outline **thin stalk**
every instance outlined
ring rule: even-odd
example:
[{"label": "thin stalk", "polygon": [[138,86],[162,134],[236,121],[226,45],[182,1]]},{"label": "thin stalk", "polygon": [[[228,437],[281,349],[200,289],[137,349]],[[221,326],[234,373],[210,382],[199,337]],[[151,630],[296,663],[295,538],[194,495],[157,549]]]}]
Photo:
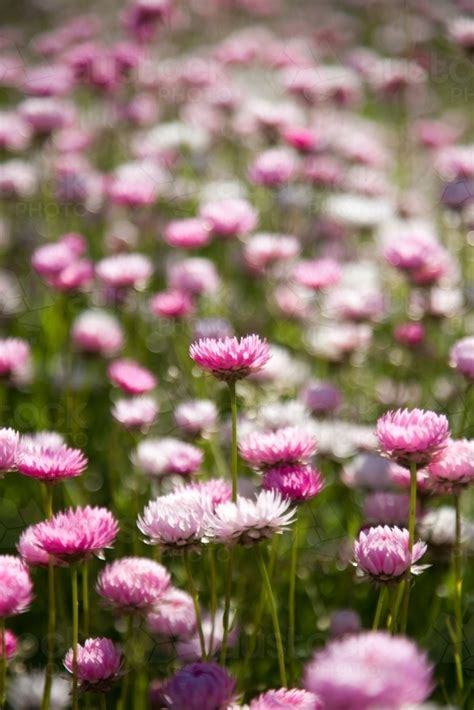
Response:
[{"label": "thin stalk", "polygon": [[288,647],[287,651],[289,671],[290,685],[296,681],[295,674],[295,599],[296,581],[298,550],[298,517],[297,517],[293,528],[290,567],[289,589],[288,610],[289,608],[288,627]]},{"label": "thin stalk", "polygon": [[211,596],[210,606],[211,616],[211,631],[209,643],[208,654],[209,658],[213,655],[213,651],[215,627],[215,621],[217,609],[217,579],[214,552],[214,546],[209,544],[208,553],[209,568],[210,574]]},{"label": "thin stalk", "polygon": [[[47,651],[47,663],[45,677],[45,682],[41,704],[41,710],[49,710],[53,675],[55,647],[56,619],[55,578],[55,571],[53,559],[49,556],[48,565],[48,628]],[[51,519],[53,514],[53,485],[44,483],[45,503],[45,512],[47,519]]]},{"label": "thin stalk", "polygon": [[380,622],[383,609],[384,608],[387,591],[386,585],[383,585],[380,590],[378,601],[375,614],[373,623],[372,628],[373,631],[377,631],[379,627]]},{"label": "thin stalk", "polygon": [[399,583],[391,616],[389,629],[392,634],[395,633],[397,629],[398,617],[400,606],[404,593],[405,585],[407,582],[403,581]]},{"label": "thin stalk", "polygon": [[455,632],[454,655],[456,671],[456,679],[458,694],[458,704],[462,707],[462,700],[464,684],[463,678],[462,657],[463,629],[462,594],[462,568],[461,527],[460,494],[454,494],[454,502],[456,514],[455,537],[455,543],[453,553],[453,563],[455,586],[454,602],[455,610]]},{"label": "thin stalk", "polygon": [[7,660],[6,650],[5,635],[5,619],[0,617],[0,642],[1,646],[0,661],[0,708],[3,710],[5,705],[6,695],[6,682]]},{"label": "thin stalk", "polygon": [[126,710],[128,698],[128,691],[130,683],[131,665],[130,661],[131,649],[133,634],[133,623],[134,621],[132,613],[127,617],[127,627],[125,639],[125,665],[126,663],[125,671],[122,682],[121,693],[118,708],[120,710]]},{"label": "thin stalk", "polygon": [[77,662],[77,649],[79,633],[79,615],[78,592],[78,576],[77,567],[74,563],[71,568],[72,600],[72,638],[73,660],[73,677],[72,700],[72,704],[73,710],[77,710],[78,706],[78,685]]},{"label": "thin stalk", "polygon": [[100,693],[99,696],[100,710],[107,710],[107,704],[106,697],[105,693]]},{"label": "thin stalk", "polygon": [[223,636],[221,648],[220,659],[221,666],[225,664],[227,650],[229,630],[230,611],[232,584],[233,564],[234,548],[230,547],[228,551],[229,555],[227,566],[225,584],[225,594],[223,618]]},{"label": "thin stalk", "polygon": [[236,387],[235,382],[229,382],[228,385],[229,390],[231,411],[232,431],[231,454],[231,465],[232,487],[232,499],[234,503],[237,498],[237,488],[238,466],[237,437],[237,410]]},{"label": "thin stalk", "polygon": [[89,597],[88,568],[88,562],[84,561],[82,568],[82,595],[83,617],[83,632],[86,639],[89,635],[90,617]]},{"label": "thin stalk", "polygon": [[[417,488],[417,466],[416,462],[410,462],[410,496],[409,519],[409,535],[408,548],[411,553],[414,542],[416,518]],[[405,634],[407,626],[409,602],[411,587],[409,578],[405,583],[404,595],[402,609],[401,631]]]},{"label": "thin stalk", "polygon": [[257,559],[262,578],[263,584],[266,590],[269,608],[273,624],[277,649],[280,679],[280,683],[282,687],[287,687],[287,681],[284,657],[284,653],[276,603],[264,558],[260,545],[257,543],[256,548]]},{"label": "thin stalk", "polygon": [[188,581],[189,589],[193,601],[200,644],[202,659],[206,661],[206,653],[205,640],[202,625],[202,618],[198,593],[194,581],[189,556],[189,552],[185,549],[183,553],[183,559]]}]

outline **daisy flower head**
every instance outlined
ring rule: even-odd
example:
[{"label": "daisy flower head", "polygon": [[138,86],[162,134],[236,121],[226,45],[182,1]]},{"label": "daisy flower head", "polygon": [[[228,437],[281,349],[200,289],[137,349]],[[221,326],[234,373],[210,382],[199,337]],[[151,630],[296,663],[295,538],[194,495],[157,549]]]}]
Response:
[{"label": "daisy flower head", "polygon": [[190,355],[196,364],[204,370],[211,372],[215,378],[228,382],[233,382],[261,370],[266,364],[270,357],[268,344],[257,335],[249,335],[239,339],[235,337],[228,337],[216,339],[212,338],[201,339],[190,346]]}]

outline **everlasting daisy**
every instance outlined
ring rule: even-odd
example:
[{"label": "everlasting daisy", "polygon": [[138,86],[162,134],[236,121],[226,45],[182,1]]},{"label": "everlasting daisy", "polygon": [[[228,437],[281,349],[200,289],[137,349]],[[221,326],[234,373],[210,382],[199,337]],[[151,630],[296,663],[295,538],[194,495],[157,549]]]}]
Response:
[{"label": "everlasting daisy", "polygon": [[268,361],[270,356],[267,342],[263,341],[256,335],[250,335],[240,339],[227,337],[220,339],[205,338],[193,343],[190,348],[190,356],[202,369],[209,371],[217,378],[228,382],[238,380],[262,369]]},{"label": "everlasting daisy", "polygon": [[150,476],[176,475],[190,475],[196,473],[202,464],[204,457],[202,452],[198,447],[171,437],[165,437],[161,439],[145,439],[139,443],[134,454],[134,462]]},{"label": "everlasting daisy", "polygon": [[48,554],[40,545],[37,536],[37,529],[39,524],[30,526],[24,530],[20,537],[17,547],[18,552],[23,561],[30,566],[42,566],[47,567],[50,559]]},{"label": "everlasting daisy", "polygon": [[200,544],[207,531],[207,515],[209,511],[209,504],[199,492],[189,490],[185,487],[165,496],[160,497],[150,502],[145,508],[142,514],[138,519],[138,528],[145,536],[150,544],[157,544],[170,549],[180,549]]},{"label": "everlasting daisy", "polygon": [[311,432],[303,427],[285,427],[275,431],[265,432],[254,431],[245,436],[239,444],[240,455],[250,465],[255,468],[265,468],[288,464],[305,463],[313,456],[317,449],[315,438]]},{"label": "everlasting daisy", "polygon": [[0,555],[0,618],[4,618],[22,613],[27,610],[32,600],[33,586],[28,569],[20,558],[10,555]]},{"label": "everlasting daisy", "polygon": [[217,505],[213,513],[209,513],[207,523],[207,537],[212,541],[227,544],[233,544],[238,543],[248,545],[284,532],[294,522],[295,512],[290,509],[291,503],[288,499],[283,499],[278,492],[271,490],[260,492],[254,501],[249,499],[238,496],[236,502],[225,502]]},{"label": "everlasting daisy", "polygon": [[174,588],[168,588],[148,613],[146,619],[148,629],[152,632],[166,637],[175,638],[179,637],[188,638],[193,635],[196,630],[196,618],[193,600],[191,596],[182,590]]},{"label": "everlasting daisy", "polygon": [[191,298],[186,292],[176,289],[170,290],[155,294],[150,301],[149,307],[152,314],[158,317],[175,318],[179,318],[187,315],[192,312],[194,306]]},{"label": "everlasting daisy", "polygon": [[439,458],[428,465],[426,469],[428,476],[428,487],[438,493],[459,492],[474,481],[474,440],[450,440]]},{"label": "everlasting daisy", "polygon": [[155,561],[146,558],[132,557],[126,557],[115,561],[105,566],[99,575],[97,583],[97,591],[107,604],[122,613],[128,613],[136,611],[148,611],[159,602],[169,587],[170,581],[170,575],[164,567]]},{"label": "everlasting daisy", "polygon": [[323,706],[322,703],[314,693],[308,691],[297,689],[290,689],[282,688],[277,690],[270,690],[262,694],[258,697],[250,701],[249,710],[277,710],[283,708],[287,708],[287,710],[322,710]]},{"label": "everlasting daisy", "polygon": [[262,481],[262,488],[266,490],[273,490],[278,492],[284,498],[288,498],[293,502],[301,503],[317,495],[323,490],[324,484],[320,472],[308,465],[297,464],[289,465],[266,469]]},{"label": "everlasting daisy", "polygon": [[220,282],[214,263],[208,259],[200,257],[194,257],[172,263],[168,270],[168,276],[169,286],[172,291],[184,292],[191,296],[214,295],[219,290]]},{"label": "everlasting daisy", "polygon": [[[387,491],[380,491],[366,496],[363,507],[363,517],[365,525],[373,526],[382,525],[387,525],[406,526],[409,518],[409,507],[410,503],[408,494]],[[418,507],[417,513],[420,512]]]},{"label": "everlasting daisy", "polygon": [[303,683],[305,688],[315,693],[321,700],[326,710],[378,710],[383,707],[398,710],[409,705],[416,705],[423,702],[431,692],[433,682],[432,677],[432,668],[426,657],[411,640],[404,637],[391,636],[384,632],[366,632],[339,640],[332,641],[323,649],[315,653],[313,659],[306,665]]},{"label": "everlasting daisy", "polygon": [[0,473],[3,473],[13,469],[16,461],[20,438],[18,432],[10,428],[2,428],[0,431]]},{"label": "everlasting daisy", "polygon": [[229,238],[249,233],[256,227],[258,220],[258,216],[256,210],[245,200],[237,198],[231,198],[207,203],[200,208],[200,216],[209,226],[211,230],[216,236]]},{"label": "everlasting daisy", "polygon": [[123,359],[115,361],[109,365],[107,373],[111,382],[128,394],[138,395],[147,393],[156,386],[156,378],[149,370],[133,360],[127,359]]},{"label": "everlasting daisy", "polygon": [[28,367],[31,355],[30,347],[27,342],[19,338],[8,338],[4,339],[0,339],[0,377],[9,378],[14,378]]},{"label": "everlasting daisy", "polygon": [[474,336],[468,336],[457,341],[452,348],[450,352],[450,365],[454,368],[468,379],[474,381]]},{"label": "everlasting daisy", "polygon": [[130,288],[143,289],[148,282],[153,272],[153,268],[150,260],[146,257],[138,253],[136,254],[119,254],[108,257],[100,261],[96,267],[96,275],[102,283],[115,288]]},{"label": "everlasting daisy", "polygon": [[112,546],[118,533],[118,524],[111,512],[104,508],[86,506],[57,513],[52,519],[38,524],[36,530],[38,545],[46,552],[59,560],[70,563],[86,559],[92,554],[100,555],[104,549]]},{"label": "everlasting daisy", "polygon": [[327,288],[336,284],[340,281],[342,274],[342,269],[338,262],[331,259],[322,259],[318,260],[300,262],[294,269],[293,275],[298,284],[314,290],[319,290]]},{"label": "everlasting daisy", "polygon": [[169,680],[165,684],[162,690],[162,695],[165,707],[175,710],[214,710],[225,707],[231,703],[234,697],[236,683],[234,679],[230,677],[226,669],[215,663],[195,663],[182,668]]},{"label": "everlasting daisy", "polygon": [[203,400],[194,400],[183,402],[177,406],[174,412],[174,416],[177,426],[188,434],[198,434],[211,431],[215,428],[218,416],[217,408],[211,400]]},{"label": "everlasting daisy", "polygon": [[188,218],[173,221],[168,224],[164,233],[164,239],[170,246],[178,248],[187,249],[202,247],[209,243],[212,237],[210,222],[200,218]]},{"label": "everlasting daisy", "polygon": [[[77,674],[80,685],[82,691],[106,692],[115,680],[119,679],[122,663],[122,654],[119,648],[110,640],[106,638],[90,638],[77,645]],[[64,659],[64,667],[73,674],[73,650],[69,649]]]},{"label": "everlasting daisy", "polygon": [[96,353],[106,357],[110,357],[118,352],[123,346],[124,338],[122,329],[116,318],[103,311],[97,310],[88,310],[79,315],[73,323],[72,330],[72,339],[75,346],[85,352]]},{"label": "everlasting daisy", "polygon": [[410,410],[409,409],[388,412],[379,419],[377,423],[376,434],[382,451],[388,456],[402,465],[407,465],[412,462],[418,465],[425,465],[437,459],[448,443],[449,435],[449,425],[445,416],[433,412],[416,409]]},{"label": "everlasting daisy", "polygon": [[123,398],[118,400],[113,404],[111,412],[114,419],[128,429],[139,428],[148,428],[156,421],[159,410],[159,406],[154,398],[146,395],[141,395],[127,399]]},{"label": "everlasting daisy", "polygon": [[391,528],[387,525],[371,528],[366,532],[362,531],[354,545],[354,552],[355,562],[361,571],[376,581],[386,582],[398,580],[408,572],[417,574],[424,569],[415,565],[427,550],[426,543],[418,542],[413,545],[413,549],[409,549],[409,535],[408,530],[395,527]]},{"label": "everlasting daisy", "polygon": [[16,459],[16,469],[24,475],[49,483],[78,476],[82,474],[88,463],[87,459],[79,449],[70,448],[64,445],[54,446],[33,442],[25,442],[22,438]]}]

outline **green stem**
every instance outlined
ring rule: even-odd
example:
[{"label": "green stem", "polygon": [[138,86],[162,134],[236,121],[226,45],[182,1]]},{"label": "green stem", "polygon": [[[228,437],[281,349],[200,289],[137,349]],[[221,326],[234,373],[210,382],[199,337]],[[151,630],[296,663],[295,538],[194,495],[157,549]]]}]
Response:
[{"label": "green stem", "polygon": [[262,578],[263,584],[266,590],[269,608],[273,624],[278,656],[280,679],[280,683],[282,687],[287,687],[287,682],[283,647],[281,633],[278,618],[278,613],[270,579],[261,548],[257,543],[256,548],[257,559]]},{"label": "green stem", "polygon": [[[47,651],[47,662],[45,678],[45,682],[41,704],[41,710],[49,710],[53,675],[55,647],[56,619],[55,578],[55,571],[53,558],[49,556],[48,565],[48,628]],[[44,483],[45,501],[45,511],[47,519],[51,519],[53,514],[53,485]]]},{"label": "green stem", "polygon": [[397,628],[398,618],[399,611],[401,602],[404,595],[405,581],[401,581],[398,586],[394,604],[391,616],[390,625],[390,630],[392,634],[396,632]]},{"label": "green stem", "polygon": [[106,697],[105,693],[100,693],[99,696],[100,710],[107,710],[107,704]]},{"label": "green stem", "polygon": [[288,610],[289,608],[288,629],[288,651],[287,649],[289,672],[290,685],[296,681],[295,674],[295,597],[298,553],[298,517],[297,517],[293,528],[290,567],[289,589]]},{"label": "green stem", "polygon": [[78,592],[78,576],[77,567],[74,563],[71,568],[72,600],[72,638],[73,660],[73,677],[72,700],[72,704],[73,710],[77,710],[78,706],[78,685],[77,662],[77,649],[79,633],[79,615]]},{"label": "green stem", "polygon": [[202,618],[198,593],[194,581],[189,556],[189,552],[186,548],[183,552],[183,559],[188,581],[189,589],[193,601],[200,644],[201,654],[203,660],[206,660],[206,653],[205,640],[202,625]]},{"label": "green stem", "polygon": [[237,410],[236,387],[235,381],[230,381],[228,384],[230,399],[232,430],[231,455],[232,494],[232,501],[235,502],[237,498],[238,461],[237,442]]},{"label": "green stem", "polygon": [[213,652],[215,626],[215,622],[217,610],[217,579],[213,544],[208,547],[208,555],[210,575],[211,593],[211,602],[210,606],[211,616],[211,632],[209,642],[208,656],[212,658]]},{"label": "green stem", "polygon": [[88,570],[88,564],[87,560],[83,562],[82,571],[82,594],[83,616],[83,632],[86,639],[89,635],[90,617],[89,597]]},{"label": "green stem", "polygon": [[225,594],[223,618],[223,636],[220,657],[220,664],[223,665],[225,664],[227,650],[229,630],[230,611],[232,584],[233,564],[234,548],[230,547],[228,551],[229,555],[227,566],[225,584]]},{"label": "green stem", "polygon": [[453,553],[453,563],[455,586],[454,602],[455,610],[455,632],[454,655],[456,671],[456,678],[458,693],[458,703],[461,708],[464,687],[462,661],[463,625],[462,598],[462,563],[461,530],[460,494],[454,494],[454,502],[456,514],[456,528],[455,543]]},{"label": "green stem", "polygon": [[6,682],[7,660],[6,650],[5,635],[5,622],[4,618],[0,618],[0,642],[1,646],[0,661],[0,708],[3,710],[5,705],[6,695]]},{"label": "green stem", "polygon": [[[416,462],[410,462],[410,496],[409,519],[409,535],[408,548],[411,553],[413,547],[415,534],[416,514],[417,492],[417,466]],[[408,578],[405,583],[404,596],[403,600],[401,628],[402,633],[406,632],[408,616],[409,601],[411,588],[410,580]]]},{"label": "green stem", "polygon": [[133,623],[134,621],[132,613],[127,617],[127,627],[125,639],[125,671],[122,682],[121,693],[118,708],[120,710],[126,710],[128,697],[128,691],[130,683],[131,667],[130,657],[133,634]]},{"label": "green stem", "polygon": [[375,614],[373,623],[372,628],[373,631],[377,631],[379,627],[380,622],[382,613],[384,607],[387,591],[386,585],[383,585],[380,590],[378,601]]}]

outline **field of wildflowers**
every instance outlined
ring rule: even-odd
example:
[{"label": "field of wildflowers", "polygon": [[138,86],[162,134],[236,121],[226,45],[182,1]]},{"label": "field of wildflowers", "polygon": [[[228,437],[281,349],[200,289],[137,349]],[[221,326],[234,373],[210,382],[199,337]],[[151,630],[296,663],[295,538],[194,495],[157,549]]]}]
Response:
[{"label": "field of wildflowers", "polygon": [[144,0],[60,2],[48,0],[4,1],[0,15],[0,710],[87,710],[332,710],[473,709],[474,697],[474,5],[473,0],[294,0]]}]

